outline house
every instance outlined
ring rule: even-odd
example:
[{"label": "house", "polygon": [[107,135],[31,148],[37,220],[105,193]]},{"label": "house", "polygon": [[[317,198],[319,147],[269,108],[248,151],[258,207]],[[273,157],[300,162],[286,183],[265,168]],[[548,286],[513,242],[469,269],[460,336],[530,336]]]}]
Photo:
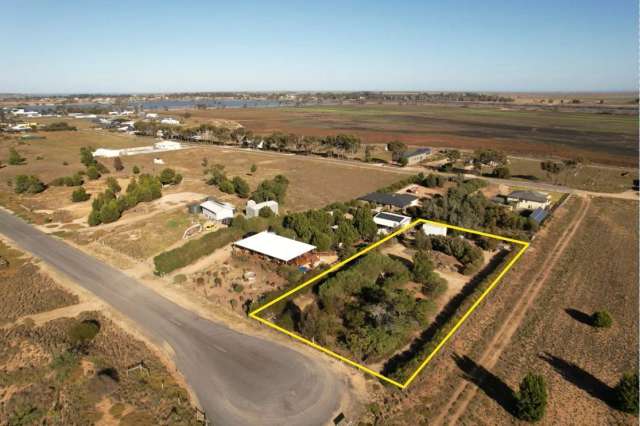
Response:
[{"label": "house", "polygon": [[515,202],[515,210],[522,210],[526,209],[530,210],[534,210],[538,208],[547,208],[550,204],[550,195],[544,193],[532,191],[524,191],[520,190],[518,191],[514,191],[507,195],[507,203]]},{"label": "house", "polygon": [[411,221],[410,217],[402,215],[389,212],[380,212],[374,216],[373,220],[379,228],[378,234],[385,234],[394,229],[400,227],[408,225]]},{"label": "house", "polygon": [[427,159],[427,158],[432,152],[431,148],[420,148],[415,150],[406,152],[401,156],[407,161],[406,165],[412,165],[417,164]]},{"label": "house", "polygon": [[424,223],[421,229],[424,234],[428,236],[433,235],[442,236],[446,236],[447,234],[447,228],[445,225],[441,225],[429,223]]},{"label": "house", "polygon": [[402,209],[412,206],[419,206],[419,198],[415,196],[408,194],[385,193],[379,192],[374,192],[363,196],[357,199],[388,207],[394,207]]},{"label": "house", "polygon": [[266,201],[261,203],[257,203],[253,200],[249,200],[246,205],[245,212],[247,218],[251,218],[259,216],[259,213],[262,208],[267,207],[276,215],[278,214],[278,203],[272,200],[270,201]]},{"label": "house", "polygon": [[173,118],[165,118],[161,120],[160,121],[161,124],[174,125],[179,125],[180,123],[179,121]]},{"label": "house", "polygon": [[315,246],[281,236],[269,231],[264,231],[238,241],[233,244],[233,249],[238,249],[244,252],[250,252],[258,254],[280,262],[301,265],[312,263],[316,257],[312,253],[316,248]]},{"label": "house", "polygon": [[540,225],[548,215],[548,211],[543,208],[536,208],[529,216],[530,220],[531,219],[539,225]]},{"label": "house", "polygon": [[235,215],[235,207],[228,203],[220,202],[213,200],[209,200],[199,204],[202,210],[202,214],[209,219],[221,222],[228,224]]},{"label": "house", "polygon": [[145,117],[148,119],[154,119],[158,118],[158,114],[156,113],[146,113]]}]

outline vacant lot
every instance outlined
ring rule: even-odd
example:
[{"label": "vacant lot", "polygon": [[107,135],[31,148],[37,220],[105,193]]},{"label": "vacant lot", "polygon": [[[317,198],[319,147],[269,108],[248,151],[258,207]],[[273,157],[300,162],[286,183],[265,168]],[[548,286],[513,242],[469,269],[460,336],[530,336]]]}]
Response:
[{"label": "vacant lot", "polygon": [[190,111],[192,117],[188,120],[188,124],[197,124],[220,118],[234,120],[257,133],[263,134],[278,131],[319,136],[340,133],[350,133],[358,135],[367,143],[379,143],[397,139],[413,145],[443,146],[462,148],[495,148],[518,154],[530,154],[538,156],[582,157],[593,162],[635,166],[637,162],[638,115],[616,115],[579,112],[510,110],[506,108],[446,106],[441,105],[419,106],[367,105],[362,106],[309,107],[299,108],[278,108]]}]

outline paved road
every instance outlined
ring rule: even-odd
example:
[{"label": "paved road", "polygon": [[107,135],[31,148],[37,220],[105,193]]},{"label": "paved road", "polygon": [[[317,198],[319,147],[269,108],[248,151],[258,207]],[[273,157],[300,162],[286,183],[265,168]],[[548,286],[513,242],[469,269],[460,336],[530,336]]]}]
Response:
[{"label": "paved road", "polygon": [[282,345],[233,331],[222,325],[203,318],[179,306],[116,269],[51,236],[45,234],[18,218],[0,209],[0,232],[14,241],[21,247],[65,274],[141,326],[150,339],[159,344],[166,342],[174,349],[176,364],[196,393],[202,405],[215,425],[314,425],[327,423],[338,408],[340,399],[345,391],[342,384],[326,366]]}]

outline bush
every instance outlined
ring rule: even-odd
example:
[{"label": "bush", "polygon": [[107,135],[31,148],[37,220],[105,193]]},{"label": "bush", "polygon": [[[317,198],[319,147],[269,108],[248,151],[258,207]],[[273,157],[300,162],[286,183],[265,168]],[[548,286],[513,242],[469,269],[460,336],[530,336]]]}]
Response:
[{"label": "bush", "polygon": [[121,187],[118,182],[114,177],[108,177],[106,181],[107,187],[115,194],[121,191]]},{"label": "bush", "polygon": [[244,287],[243,285],[238,283],[234,283],[232,286],[233,291],[237,293],[241,293],[244,289]]},{"label": "bush", "polygon": [[638,415],[639,410],[639,378],[638,373],[630,373],[624,375],[614,389],[616,406],[622,411],[636,415]]},{"label": "bush", "polygon": [[232,180],[235,192],[239,197],[244,198],[248,198],[248,197],[250,193],[250,188],[248,183],[243,179],[239,177],[234,177]]},{"label": "bush", "polygon": [[22,157],[17,151],[15,148],[10,148],[9,151],[9,158],[8,163],[11,165],[22,165],[26,163],[26,158]]},{"label": "bush", "polygon": [[544,378],[540,375],[536,375],[532,373],[528,373],[521,382],[519,391],[517,395],[516,412],[519,419],[531,422],[535,422],[541,420],[545,412],[547,401],[547,393]]},{"label": "bush", "polygon": [[274,216],[275,215],[273,211],[267,206],[263,207],[262,207],[259,212],[259,216],[263,218],[269,218]]},{"label": "bush", "polygon": [[101,176],[96,167],[96,166],[93,165],[88,167],[86,173],[88,178],[92,180],[96,180],[100,178]]},{"label": "bush", "polygon": [[134,165],[132,169],[132,172],[135,174],[139,174],[140,172],[140,170],[138,166],[136,165]]},{"label": "bush", "polygon": [[28,193],[32,194],[39,193],[45,190],[46,186],[36,176],[32,175],[19,175],[15,177],[14,186],[14,191],[19,194],[24,193]]},{"label": "bush", "polygon": [[160,178],[160,182],[164,185],[172,184],[174,180],[175,176],[175,172],[173,169],[169,168],[165,168],[165,169],[161,171],[159,178]]},{"label": "bush", "polygon": [[500,167],[496,167],[493,172],[493,176],[497,178],[506,179],[510,178],[511,177],[510,170],[508,167],[502,166]]},{"label": "bush", "polygon": [[591,322],[594,327],[599,328],[608,328],[612,326],[613,321],[611,315],[606,311],[597,311],[592,314],[591,318]]},{"label": "bush", "polygon": [[61,121],[59,122],[54,122],[44,126],[41,130],[48,131],[75,131],[78,129],[74,126],[70,126],[67,122]]},{"label": "bush", "polygon": [[93,166],[97,163],[93,156],[92,151],[93,151],[91,147],[81,147],[80,150],[80,159],[81,163],[87,167]]},{"label": "bush", "polygon": [[230,194],[234,193],[235,191],[234,185],[231,181],[224,179],[219,185],[219,189],[223,192]]},{"label": "bush", "polygon": [[185,282],[187,278],[186,275],[182,274],[178,274],[174,277],[173,282],[176,284],[180,284]]},{"label": "bush", "polygon": [[113,166],[116,171],[122,171],[124,168],[124,166],[120,157],[115,157],[113,161]]},{"label": "bush", "polygon": [[86,201],[90,198],[90,194],[87,193],[84,187],[81,187],[73,191],[71,198],[72,202],[81,202]]}]

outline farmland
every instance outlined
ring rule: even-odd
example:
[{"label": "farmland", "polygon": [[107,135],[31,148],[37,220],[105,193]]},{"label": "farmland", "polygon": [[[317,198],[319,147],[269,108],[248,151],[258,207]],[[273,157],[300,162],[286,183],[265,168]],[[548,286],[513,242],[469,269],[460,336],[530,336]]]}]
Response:
[{"label": "farmland", "polygon": [[420,106],[402,105],[366,105],[360,106],[312,107],[189,111],[190,117],[187,122],[194,125],[217,119],[227,119],[236,121],[256,133],[265,134],[278,131],[317,136],[324,136],[340,133],[356,134],[366,143],[382,143],[397,139],[408,144],[465,149],[486,148],[501,149],[511,154],[530,155],[541,157],[554,156],[569,158],[580,156],[591,162],[631,166],[637,165],[638,116],[634,115],[601,114],[569,111],[533,111],[494,107],[468,107],[437,105]]}]

